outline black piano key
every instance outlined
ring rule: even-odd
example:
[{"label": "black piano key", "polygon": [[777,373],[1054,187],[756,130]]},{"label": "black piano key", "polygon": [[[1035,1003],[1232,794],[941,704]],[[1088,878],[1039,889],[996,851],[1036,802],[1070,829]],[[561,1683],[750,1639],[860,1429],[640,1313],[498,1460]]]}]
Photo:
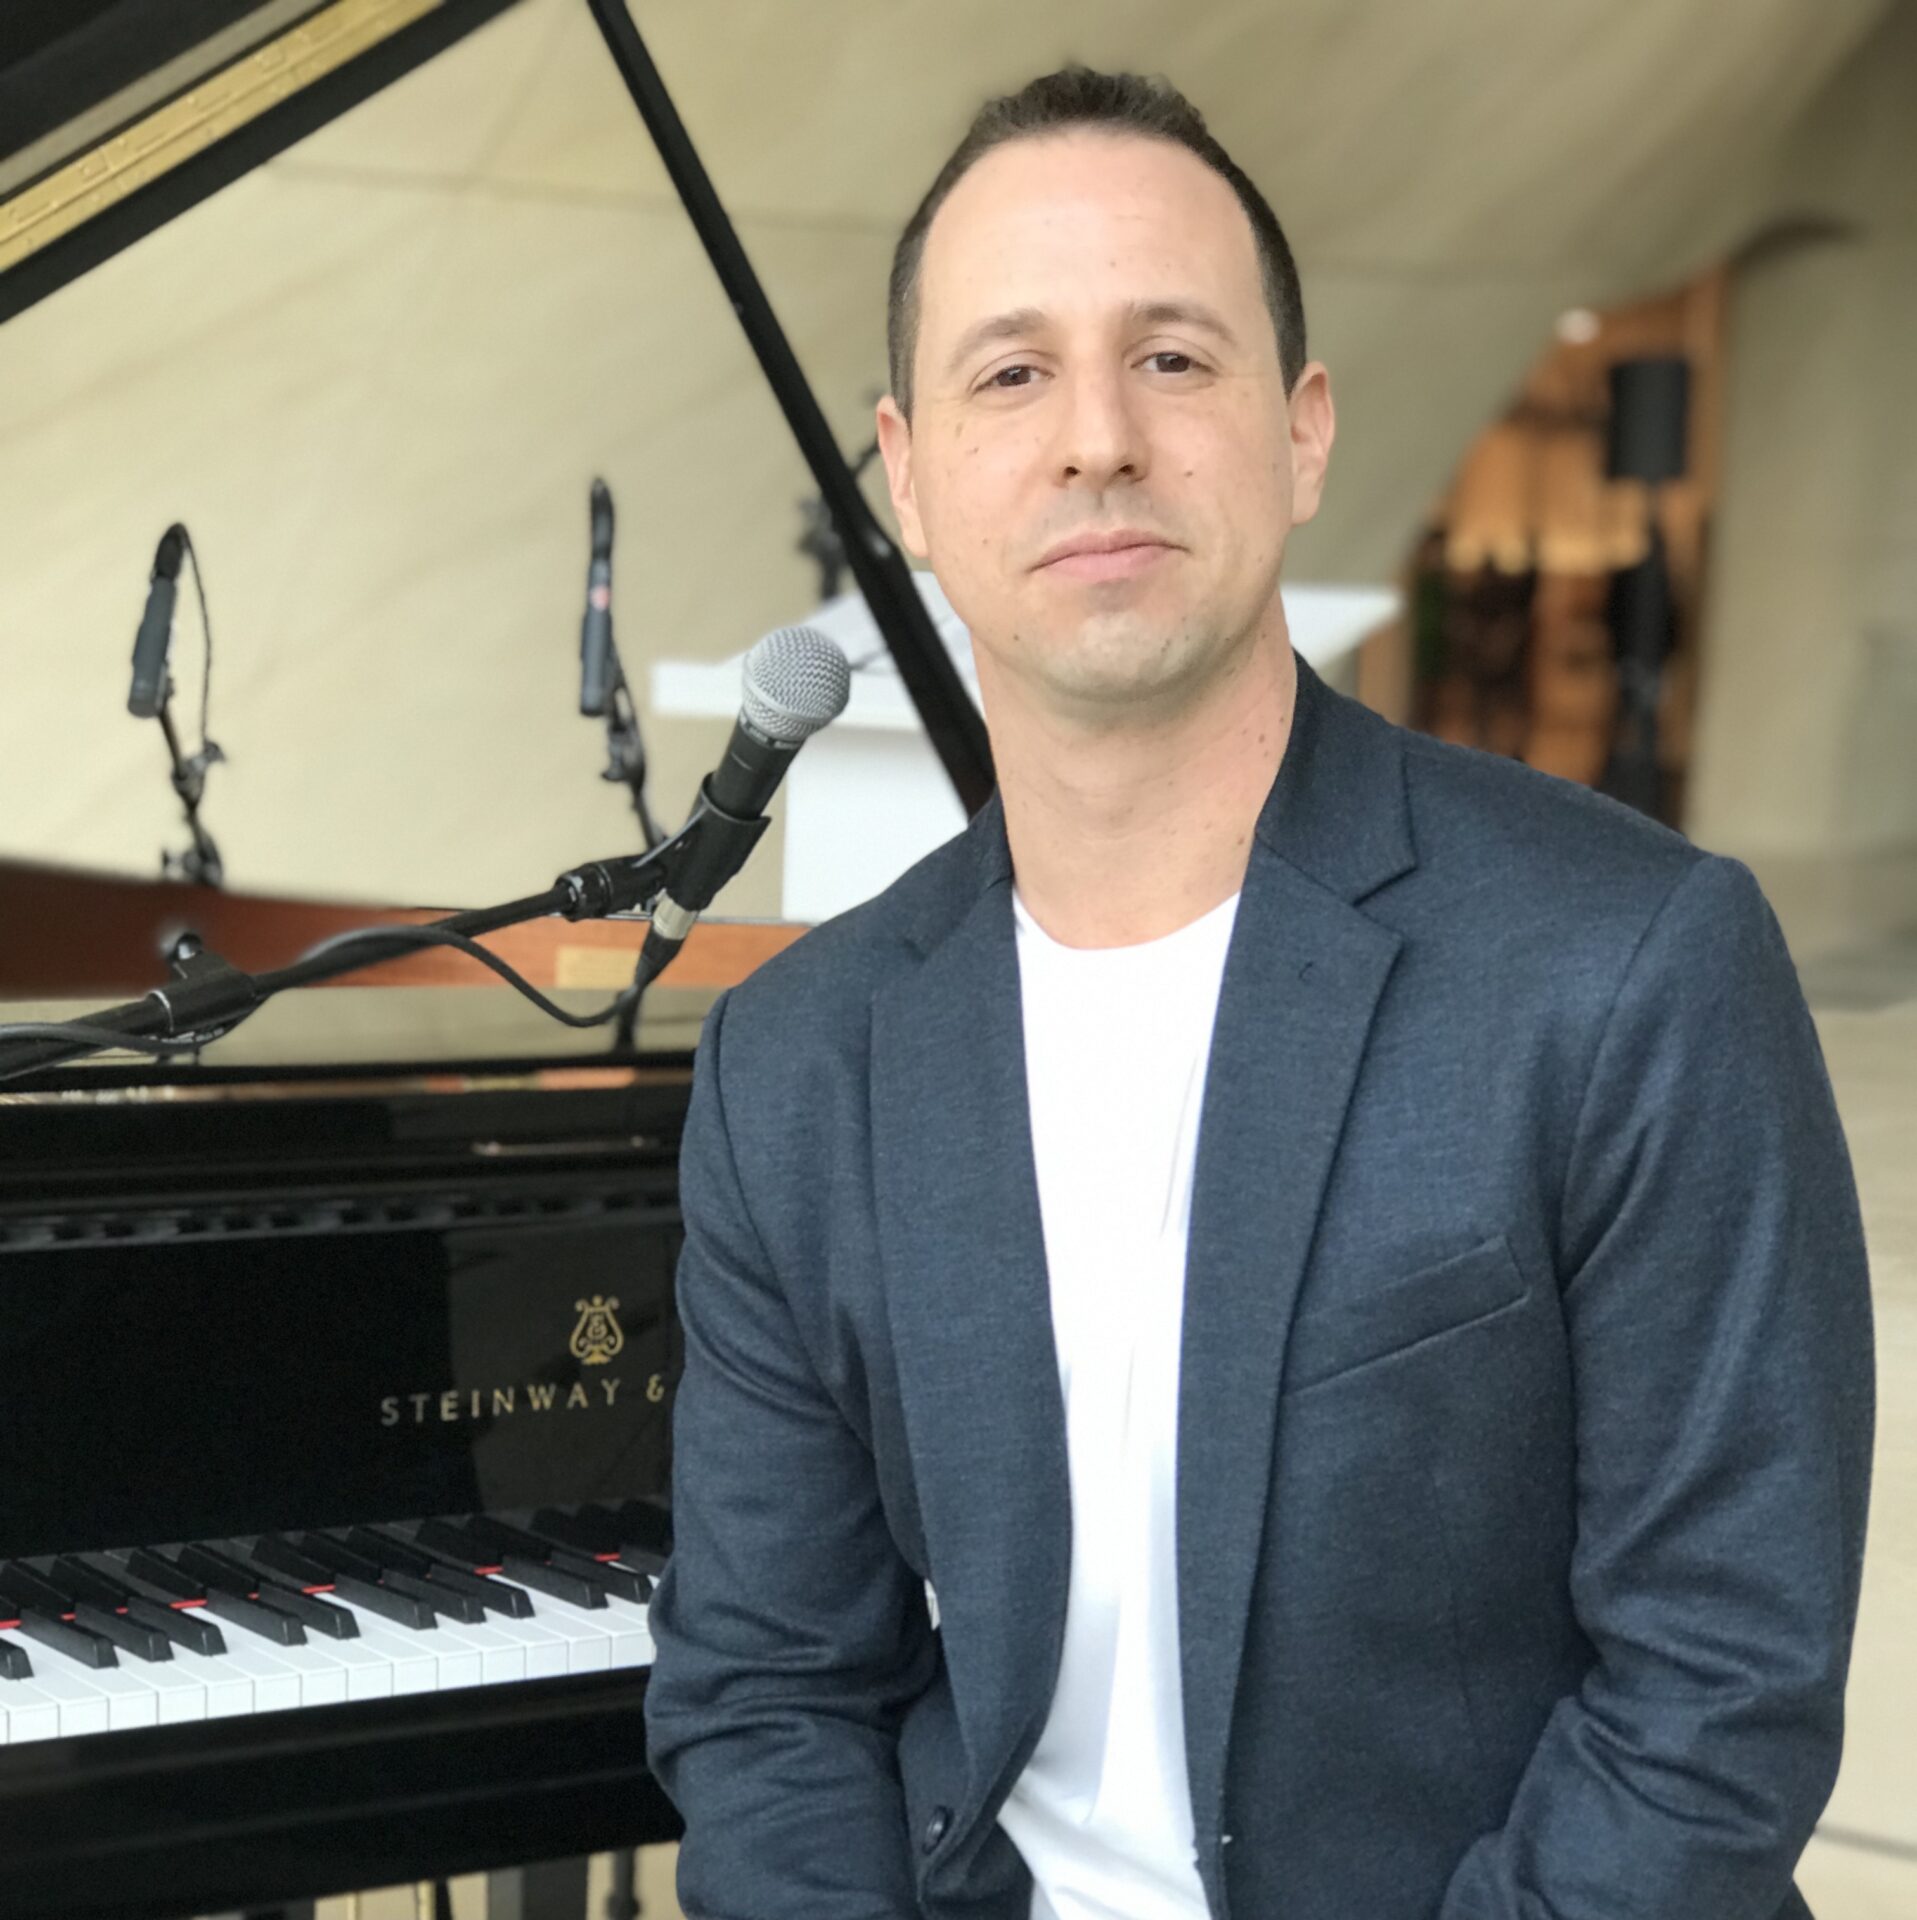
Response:
[{"label": "black piano key", "polygon": [[340,1574],[336,1579],[335,1590],[339,1600],[355,1608],[363,1608],[397,1624],[416,1630],[430,1630],[437,1623],[432,1609],[422,1602],[382,1585],[363,1581],[352,1575]]},{"label": "black piano key", "polygon": [[146,1626],[163,1634],[176,1645],[202,1657],[218,1657],[226,1652],[225,1638],[217,1626],[198,1609],[176,1608],[134,1593],[125,1603],[125,1617],[136,1624]]},{"label": "black piano key", "polygon": [[545,1561],[547,1565],[602,1586],[613,1596],[636,1602],[648,1600],[651,1594],[651,1581],[644,1576],[589,1552],[582,1552],[555,1542],[545,1542]]},{"label": "black piano key", "polygon": [[221,1551],[205,1544],[194,1543],[179,1548],[173,1558],[181,1574],[208,1587],[215,1586],[249,1599],[259,1586],[258,1578],[252,1571]]},{"label": "black piano key", "polygon": [[[0,1679],[22,1680],[32,1678],[31,1662],[25,1649],[6,1639],[0,1637]],[[4,1704],[4,1697],[0,1695],[0,1704]]]},{"label": "black piano key", "polygon": [[242,1549],[230,1543],[219,1550],[255,1578],[253,1592],[259,1603],[290,1615],[307,1627],[337,1640],[359,1637],[358,1621],[348,1609],[307,1590],[307,1584],[255,1561]]},{"label": "black piano key", "polygon": [[477,1599],[396,1568],[387,1568],[380,1584],[386,1589],[413,1597],[437,1612],[464,1624],[480,1624],[485,1610]]},{"label": "black piano key", "polygon": [[582,1512],[596,1523],[603,1517],[616,1541],[619,1563],[655,1579],[663,1572],[670,1550],[669,1529],[656,1509],[630,1505],[617,1511],[590,1507]]},{"label": "black piano key", "polygon": [[57,1619],[72,1611],[71,1605],[64,1593],[23,1563],[15,1562],[0,1563],[0,1597],[7,1605],[33,1609]]},{"label": "black piano key", "polygon": [[544,1538],[577,1551],[594,1554],[616,1550],[618,1543],[608,1517],[601,1519],[588,1512],[573,1514],[550,1508],[534,1512],[529,1529]]},{"label": "black piano key", "polygon": [[259,1536],[250,1550],[250,1558],[309,1587],[331,1585],[333,1578],[332,1570],[296,1547],[290,1542],[278,1536]]},{"label": "black piano key", "polygon": [[304,1626],[334,1639],[344,1640],[359,1637],[358,1621],[349,1610],[317,1595],[310,1595],[301,1587],[285,1584],[268,1577],[262,1579],[256,1591],[257,1603],[290,1616]]},{"label": "black piano key", "polygon": [[232,1625],[278,1645],[304,1645],[306,1637],[301,1623],[293,1617],[215,1584],[206,1593],[207,1610]]},{"label": "black piano key", "polygon": [[542,1562],[514,1553],[502,1555],[500,1569],[507,1581],[585,1608],[604,1608],[607,1604],[607,1591],[604,1587]]},{"label": "black piano key", "polygon": [[148,1662],[170,1661],[173,1657],[171,1641],[164,1633],[124,1617],[114,1610],[100,1608],[87,1602],[79,1602],[74,1609],[74,1624],[110,1642],[120,1650]]},{"label": "black piano key", "polygon": [[544,1561],[552,1551],[551,1543],[520,1527],[488,1515],[477,1514],[465,1517],[464,1525],[481,1549],[497,1558],[507,1553],[515,1553],[530,1559]]},{"label": "black piano key", "polygon": [[446,1554],[470,1568],[498,1564],[498,1557],[485,1549],[466,1525],[441,1519],[421,1521],[414,1531],[415,1542],[420,1546]]},{"label": "black piano key", "polygon": [[133,1623],[164,1635],[171,1643],[202,1657],[215,1657],[226,1652],[224,1636],[199,1610],[170,1604],[136,1589],[121,1569],[100,1559],[66,1555],[56,1559],[49,1575],[73,1593],[103,1606],[114,1605]]},{"label": "black piano key", "polygon": [[517,1555],[622,1598],[636,1601],[642,1597],[637,1578],[630,1570],[609,1565],[593,1556],[535,1532],[487,1515],[475,1515],[466,1524],[482,1550],[501,1556]]},{"label": "black piano key", "polygon": [[136,1595],[168,1605],[173,1604],[173,1596],[136,1578],[122,1559],[107,1554],[83,1553],[73,1557],[82,1565],[119,1589],[130,1597]]},{"label": "black piano key", "polygon": [[646,1500],[629,1500],[620,1503],[611,1510],[620,1527],[622,1540],[634,1546],[646,1549],[664,1558],[671,1553],[672,1533],[670,1510]]},{"label": "black piano key", "polygon": [[84,1565],[70,1554],[54,1558],[46,1571],[46,1578],[65,1595],[70,1607],[82,1602],[106,1609],[117,1610],[125,1606],[133,1594],[130,1588]]},{"label": "black piano key", "polygon": [[117,1666],[117,1657],[111,1644],[92,1633],[36,1609],[22,1608],[19,1613],[19,1630],[24,1636],[36,1640],[88,1668],[98,1669]]},{"label": "black piano key", "polygon": [[346,1546],[384,1569],[395,1568],[424,1579],[434,1564],[426,1553],[390,1529],[356,1526],[346,1530],[345,1541]]},{"label": "black piano key", "polygon": [[522,1589],[496,1577],[466,1572],[464,1558],[457,1565],[449,1558],[429,1554],[427,1578],[432,1584],[469,1595],[488,1610],[513,1618],[530,1618],[534,1611],[529,1595]]},{"label": "black piano key", "polygon": [[200,1582],[182,1570],[180,1566],[150,1549],[133,1549],[124,1558],[125,1574],[171,1599],[192,1601],[207,1598]]},{"label": "black piano key", "polygon": [[310,1532],[298,1537],[294,1544],[297,1550],[328,1568],[333,1576],[345,1574],[369,1583],[379,1583],[383,1569],[377,1561],[353,1550],[332,1535]]},{"label": "black piano key", "polygon": [[[508,1579],[591,1608],[605,1605],[606,1595],[616,1590],[601,1564],[516,1526],[486,1515],[473,1515],[462,1523],[464,1531],[476,1544],[476,1550],[491,1557]],[[537,1566],[547,1577],[544,1583],[524,1579],[524,1568]]]}]

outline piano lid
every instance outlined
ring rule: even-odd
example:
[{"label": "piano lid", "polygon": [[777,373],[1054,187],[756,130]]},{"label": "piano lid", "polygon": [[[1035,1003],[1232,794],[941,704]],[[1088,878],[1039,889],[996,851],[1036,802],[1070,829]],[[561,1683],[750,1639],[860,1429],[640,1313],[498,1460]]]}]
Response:
[{"label": "piano lid", "polygon": [[136,0],[18,0],[0,15],[0,323],[33,304],[341,114],[506,9],[514,0]]}]

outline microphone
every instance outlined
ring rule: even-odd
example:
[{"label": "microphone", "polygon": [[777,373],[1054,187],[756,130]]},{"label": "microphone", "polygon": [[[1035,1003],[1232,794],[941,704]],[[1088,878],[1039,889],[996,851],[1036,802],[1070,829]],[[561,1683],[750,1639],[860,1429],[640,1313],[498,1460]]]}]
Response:
[{"label": "microphone", "polygon": [[591,490],[591,551],[585,612],[582,625],[580,710],[583,715],[604,716],[609,701],[612,651],[611,588],[611,560],[614,532],[614,513],[611,495],[603,479],[594,479]]},{"label": "microphone", "polygon": [[132,679],[127,708],[135,717],[152,718],[158,714],[167,694],[167,661],[182,554],[187,537],[184,527],[177,523],[164,532],[155,555],[149,593],[132,654]]},{"label": "microphone", "polygon": [[764,812],[802,743],[842,713],[850,693],[850,667],[840,647],[814,628],[795,626],[777,629],[755,645],[745,661],[742,708],[721,761],[702,784],[684,855],[655,903],[639,966],[644,979],[655,978],[677,953],[697,919],[723,885],[735,875],[765,828]]}]

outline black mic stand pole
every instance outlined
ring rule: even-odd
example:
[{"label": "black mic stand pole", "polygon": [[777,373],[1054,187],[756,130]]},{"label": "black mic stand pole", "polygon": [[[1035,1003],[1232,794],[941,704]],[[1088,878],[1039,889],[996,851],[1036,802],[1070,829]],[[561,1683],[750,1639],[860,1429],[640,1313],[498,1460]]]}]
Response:
[{"label": "black mic stand pole", "polygon": [[611,678],[605,712],[608,760],[602,778],[627,786],[646,849],[658,846],[664,837],[650,811],[646,797],[647,757],[632,696],[615,648],[610,654]]},{"label": "black mic stand pole", "polygon": [[[136,1038],[190,1042],[214,1039],[281,991],[324,981],[417,951],[428,929],[474,938],[551,914],[577,921],[647,911],[693,862],[704,873],[716,847],[725,878],[736,872],[769,825],[768,817],[742,823],[711,808],[704,787],[691,815],[679,832],[644,854],[594,862],[567,871],[542,893],[413,927],[369,928],[362,936],[334,938],[306,958],[257,977],[236,969],[188,935],[175,942],[168,956],[175,978],[141,998],[64,1023],[18,1023],[31,1031],[0,1034],[0,1081]],[[650,983],[651,969],[643,969],[633,993]],[[64,1024],[88,1029],[84,1035],[60,1032]],[[714,820],[720,822],[717,839],[708,840]]]},{"label": "black mic stand pole", "polygon": [[157,715],[172,763],[171,784],[182,802],[191,839],[190,848],[176,856],[162,851],[162,873],[168,877],[177,874],[187,881],[218,888],[223,884],[223,863],[216,845],[201,821],[199,811],[209,767],[226,758],[216,743],[204,742],[200,751],[190,757],[184,756],[171,715],[172,682],[168,676]]}]

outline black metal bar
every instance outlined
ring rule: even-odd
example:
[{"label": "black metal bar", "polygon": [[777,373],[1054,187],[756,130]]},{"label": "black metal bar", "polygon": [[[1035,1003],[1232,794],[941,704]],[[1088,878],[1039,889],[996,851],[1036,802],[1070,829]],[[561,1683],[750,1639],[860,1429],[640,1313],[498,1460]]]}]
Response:
[{"label": "black metal bar", "polygon": [[879,524],[857,486],[761,285],[623,0],[586,0],[613,58],[840,531],[850,567],[884,638],[923,725],[968,815],[979,811],[996,783],[985,725],[939,638],[902,555]]}]

